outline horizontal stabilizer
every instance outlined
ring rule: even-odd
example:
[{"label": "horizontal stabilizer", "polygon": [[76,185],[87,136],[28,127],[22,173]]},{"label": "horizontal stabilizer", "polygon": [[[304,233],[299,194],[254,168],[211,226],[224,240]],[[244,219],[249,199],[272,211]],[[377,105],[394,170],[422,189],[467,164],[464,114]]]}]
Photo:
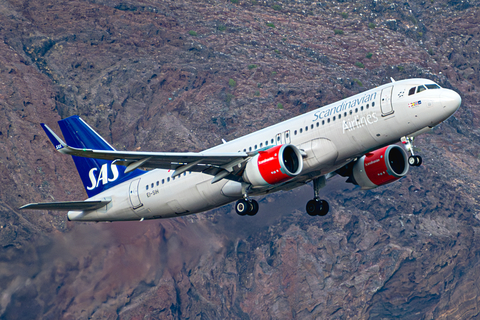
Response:
[{"label": "horizontal stabilizer", "polygon": [[25,205],[19,208],[20,209],[47,210],[70,211],[86,211],[95,210],[103,207],[112,201],[111,200],[99,201],[69,201],[63,202],[41,203],[33,203]]}]

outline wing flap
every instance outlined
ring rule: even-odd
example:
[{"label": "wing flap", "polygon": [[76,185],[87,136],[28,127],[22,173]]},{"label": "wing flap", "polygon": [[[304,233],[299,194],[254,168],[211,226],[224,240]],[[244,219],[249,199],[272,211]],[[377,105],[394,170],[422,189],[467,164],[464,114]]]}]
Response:
[{"label": "wing flap", "polygon": [[107,205],[112,200],[101,200],[97,201],[69,201],[63,202],[41,203],[33,203],[25,205],[18,209],[47,210],[70,211],[87,211],[99,209]]}]

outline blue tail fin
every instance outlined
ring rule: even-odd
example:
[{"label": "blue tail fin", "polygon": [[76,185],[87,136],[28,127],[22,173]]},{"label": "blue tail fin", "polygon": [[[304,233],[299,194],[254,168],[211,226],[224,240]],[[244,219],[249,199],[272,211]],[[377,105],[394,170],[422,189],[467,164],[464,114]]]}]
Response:
[{"label": "blue tail fin", "polygon": [[[125,167],[116,165],[111,161],[73,156],[73,159],[85,188],[89,198],[110,188],[123,182],[145,173],[145,171],[137,169],[124,175]],[[68,146],[78,148],[83,148],[99,150],[116,150],[78,116],[72,116],[58,122],[61,130]]]}]

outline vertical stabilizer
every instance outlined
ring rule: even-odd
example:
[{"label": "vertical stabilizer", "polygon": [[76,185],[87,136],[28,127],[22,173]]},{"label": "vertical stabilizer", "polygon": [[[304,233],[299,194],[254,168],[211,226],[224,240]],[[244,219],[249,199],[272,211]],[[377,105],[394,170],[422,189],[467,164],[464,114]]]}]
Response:
[{"label": "vertical stabilizer", "polygon": [[[124,172],[126,167],[115,165],[112,161],[97,159],[72,156],[89,198],[110,188],[123,182],[145,173],[145,171],[137,169],[126,174]],[[67,144],[72,147],[100,150],[116,150],[96,132],[85,122],[79,116],[72,116],[58,122]]]}]

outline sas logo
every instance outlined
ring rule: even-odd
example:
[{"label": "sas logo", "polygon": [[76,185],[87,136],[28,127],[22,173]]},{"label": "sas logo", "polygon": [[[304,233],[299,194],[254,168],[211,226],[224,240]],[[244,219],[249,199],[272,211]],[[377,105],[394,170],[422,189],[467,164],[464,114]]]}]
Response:
[{"label": "sas logo", "polygon": [[421,101],[418,101],[410,103],[408,105],[409,108],[415,108],[421,105],[422,102]]},{"label": "sas logo", "polygon": [[119,176],[119,173],[116,165],[115,164],[111,164],[111,171],[113,175],[112,179],[108,177],[109,170],[108,169],[108,163],[104,163],[101,168],[97,179],[95,172],[99,170],[96,168],[92,168],[89,172],[89,176],[91,184],[91,186],[86,188],[89,190],[92,190],[98,187],[101,183],[104,185],[108,184],[107,183],[115,181]]}]

